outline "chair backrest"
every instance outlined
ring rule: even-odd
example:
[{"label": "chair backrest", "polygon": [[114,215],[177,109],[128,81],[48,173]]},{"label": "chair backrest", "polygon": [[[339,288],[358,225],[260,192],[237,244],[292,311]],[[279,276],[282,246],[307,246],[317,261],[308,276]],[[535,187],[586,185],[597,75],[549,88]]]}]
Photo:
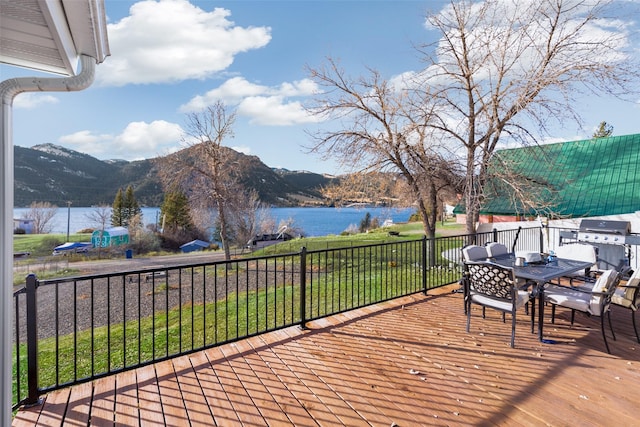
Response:
[{"label": "chair backrest", "polygon": [[608,305],[620,279],[617,271],[611,269],[605,271],[601,274],[593,285],[592,292],[596,292],[598,294],[592,294],[589,303],[589,312],[594,315],[601,315],[603,306]]},{"label": "chair backrest", "polygon": [[[556,248],[555,252],[558,257],[568,259],[588,262],[593,264],[589,269],[597,269],[597,252],[595,247],[591,245],[582,243],[575,243],[560,246]],[[572,275],[581,275],[581,273],[576,273]]]},{"label": "chair backrest", "polygon": [[462,248],[463,258],[464,262],[484,260],[488,257],[488,253],[485,247],[477,245],[469,245]]},{"label": "chair backrest", "polygon": [[467,263],[466,265],[470,289],[474,292],[482,294],[489,297],[508,300],[512,300],[514,295],[513,291],[515,280],[515,276],[512,268],[504,267],[499,265],[488,263]]},{"label": "chair backrest", "polygon": [[503,244],[501,243],[495,242],[491,242],[486,245],[487,252],[490,257],[495,257],[508,254],[509,252],[508,248]]},{"label": "chair backrest", "polygon": [[636,269],[630,278],[626,281],[626,288],[624,288],[624,299],[629,301],[636,306],[640,305],[640,269]]}]

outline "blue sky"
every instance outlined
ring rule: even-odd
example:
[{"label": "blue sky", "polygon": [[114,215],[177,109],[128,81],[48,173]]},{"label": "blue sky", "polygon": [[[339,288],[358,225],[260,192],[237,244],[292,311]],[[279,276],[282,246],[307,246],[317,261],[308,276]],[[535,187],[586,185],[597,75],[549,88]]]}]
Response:
[{"label": "blue sky", "polygon": [[[327,56],[336,57],[351,76],[367,75],[366,67],[375,68],[387,79],[408,71],[418,71],[423,64],[414,46],[434,41],[437,34],[427,30],[424,24],[427,11],[439,11],[447,1],[388,0],[260,1],[142,1],[106,0],[111,56],[98,66],[94,85],[83,92],[63,93],[20,94],[14,102],[14,145],[27,147],[44,143],[53,143],[104,159],[136,160],[164,155],[180,148],[181,128],[185,126],[187,113],[218,98],[238,111],[234,138],[227,141],[227,145],[247,154],[256,155],[268,166],[325,173],[339,173],[337,162],[324,161],[304,151],[310,140],[304,129],[314,129],[319,125],[301,109],[315,88],[304,66],[318,67],[324,64]],[[601,120],[612,124],[616,135],[640,133],[640,103],[601,98],[585,98],[582,108],[585,127],[581,129],[574,124],[555,131],[557,140],[588,138]],[[33,71],[0,65],[1,78],[38,75]],[[626,10],[635,12],[626,19],[636,19],[640,4],[637,0],[622,2]],[[638,21],[632,22],[637,37]]]}]

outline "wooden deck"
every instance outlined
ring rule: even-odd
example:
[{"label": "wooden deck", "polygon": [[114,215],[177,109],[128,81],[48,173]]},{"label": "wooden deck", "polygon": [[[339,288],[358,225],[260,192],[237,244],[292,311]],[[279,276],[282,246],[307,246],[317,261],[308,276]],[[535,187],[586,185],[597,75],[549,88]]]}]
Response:
[{"label": "wooden deck", "polygon": [[453,294],[444,288],[439,294],[409,297],[338,315],[309,324],[308,331],[293,327],[58,391],[45,396],[43,404],[18,411],[13,426],[159,425],[176,426],[286,426],[387,426],[450,425],[569,426],[639,425],[638,398],[640,387],[640,345],[635,341],[629,312],[614,308],[614,325],[618,340],[610,341],[612,356],[606,353],[597,321],[578,314],[575,326],[569,328],[569,313],[559,309],[555,325],[545,322],[545,337],[559,341],[555,344],[541,344],[530,330],[529,317],[519,316],[515,350],[509,347],[510,323],[503,324],[498,312],[488,311],[484,321],[478,308],[474,308],[470,334],[466,334],[461,294]]}]

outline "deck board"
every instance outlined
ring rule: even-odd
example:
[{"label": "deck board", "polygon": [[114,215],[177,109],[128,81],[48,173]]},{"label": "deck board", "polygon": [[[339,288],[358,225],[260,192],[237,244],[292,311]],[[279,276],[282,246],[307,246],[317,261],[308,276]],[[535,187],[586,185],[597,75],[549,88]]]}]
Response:
[{"label": "deck board", "polygon": [[124,425],[310,426],[363,425],[498,425],[519,426],[612,425],[638,425],[636,392],[640,379],[640,346],[634,336],[628,311],[613,307],[613,321],[618,340],[610,339],[611,355],[606,353],[597,320],[577,315],[575,326],[570,326],[568,311],[558,310],[555,324],[550,324],[550,313],[545,312],[545,337],[555,340],[556,344],[542,343],[530,331],[529,316],[519,314],[515,348],[509,347],[510,321],[503,323],[499,313],[488,311],[484,320],[478,307],[473,307],[470,333],[466,333],[461,295],[445,290],[403,298],[309,322],[306,329],[294,327],[287,328],[49,393],[40,405],[21,409],[14,419],[13,426]]},{"label": "deck board", "polygon": [[151,426],[164,424],[164,417],[162,405],[160,399],[160,395],[157,376],[154,366],[151,365],[136,369],[136,373],[138,389],[138,406],[140,413],[140,426]]}]

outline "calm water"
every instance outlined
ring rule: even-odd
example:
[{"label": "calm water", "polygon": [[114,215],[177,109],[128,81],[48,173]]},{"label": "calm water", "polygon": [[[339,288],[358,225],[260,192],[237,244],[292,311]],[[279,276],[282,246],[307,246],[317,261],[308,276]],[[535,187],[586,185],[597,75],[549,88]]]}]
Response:
[{"label": "calm water", "polygon": [[[403,209],[377,208],[271,208],[270,213],[276,220],[276,224],[283,220],[293,219],[295,225],[303,230],[306,236],[321,236],[331,234],[339,234],[348,228],[352,224],[358,226],[368,211],[372,218],[378,218],[381,223],[387,219],[391,219],[395,223],[408,221],[409,217],[414,210],[410,208]],[[99,226],[87,217],[95,210],[93,208],[73,207],[69,209],[65,207],[59,207],[52,221],[52,232],[66,234],[68,222],[70,234],[86,228],[94,228]],[[142,208],[144,225],[157,223],[159,215],[159,208]],[[28,212],[28,208],[16,208],[14,212],[14,218],[21,218]]]}]

